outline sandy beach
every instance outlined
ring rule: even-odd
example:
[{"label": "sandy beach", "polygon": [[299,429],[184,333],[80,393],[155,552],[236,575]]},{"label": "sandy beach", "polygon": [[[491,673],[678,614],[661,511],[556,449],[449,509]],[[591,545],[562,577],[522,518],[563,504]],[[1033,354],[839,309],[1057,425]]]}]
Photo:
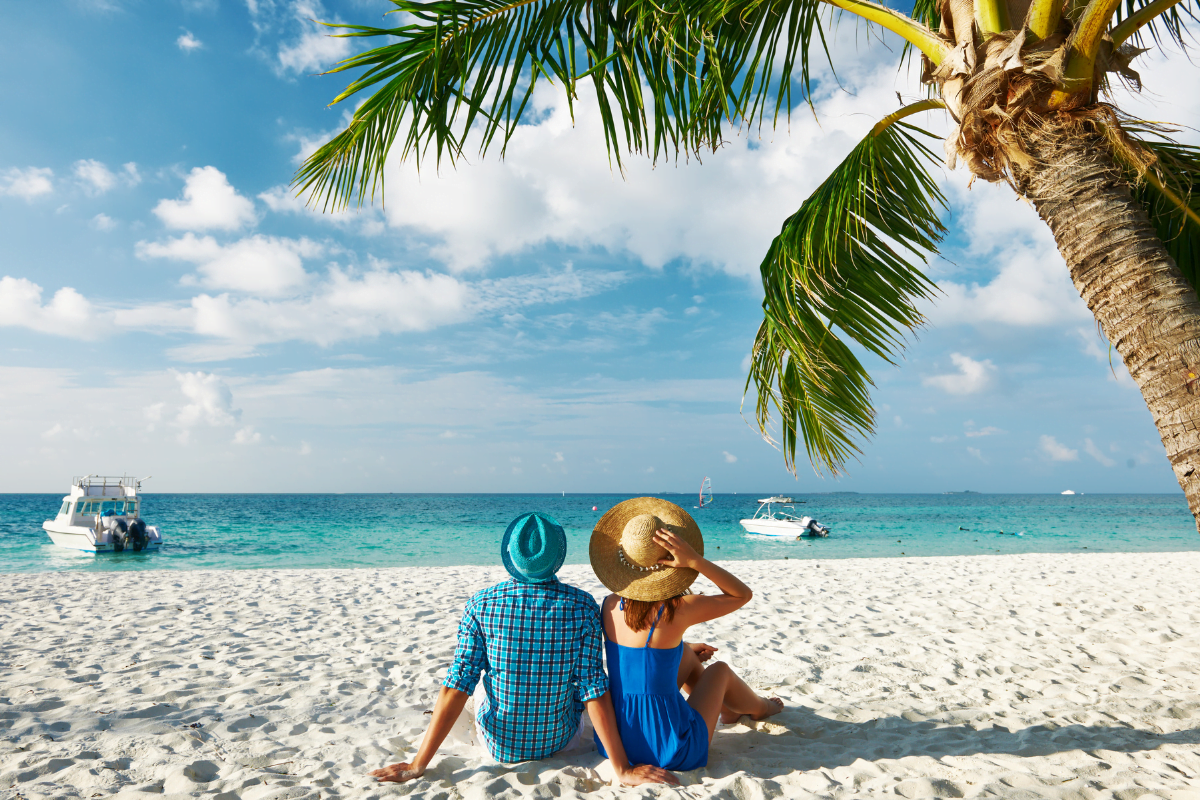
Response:
[{"label": "sandy beach", "polygon": [[[435,798],[594,797],[909,797],[1200,798],[1200,552],[1127,555],[1035,555],[822,561],[735,562],[727,565],[755,589],[755,600],[740,612],[694,631],[759,689],[782,696],[788,709],[768,722],[723,726],[715,735],[708,768],[681,775],[683,788],[619,789],[594,749],[567,760],[489,767],[461,737],[449,742],[422,781],[397,786],[375,784],[366,771],[411,755],[452,654],[456,621],[469,594],[505,576],[501,568],[472,568],[4,575],[0,607],[0,798],[184,797],[243,798],[364,798],[406,795]],[[589,568],[565,567],[561,578],[602,595]]]}]

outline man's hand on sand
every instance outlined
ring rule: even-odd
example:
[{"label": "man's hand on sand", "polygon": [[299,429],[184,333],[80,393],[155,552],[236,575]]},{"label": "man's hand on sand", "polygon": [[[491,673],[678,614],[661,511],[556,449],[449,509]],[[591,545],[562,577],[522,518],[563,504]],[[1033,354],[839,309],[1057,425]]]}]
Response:
[{"label": "man's hand on sand", "polygon": [[628,767],[625,771],[617,775],[619,783],[626,786],[635,786],[645,784],[660,784],[679,785],[680,781],[674,773],[651,765],[638,765]]},{"label": "man's hand on sand", "polygon": [[420,777],[425,773],[425,768],[417,768],[407,762],[402,762],[369,772],[380,782],[395,782],[400,783]]},{"label": "man's hand on sand", "polygon": [[699,661],[703,663],[710,659],[717,652],[717,648],[707,644],[701,643],[689,643],[689,647],[693,650]]}]

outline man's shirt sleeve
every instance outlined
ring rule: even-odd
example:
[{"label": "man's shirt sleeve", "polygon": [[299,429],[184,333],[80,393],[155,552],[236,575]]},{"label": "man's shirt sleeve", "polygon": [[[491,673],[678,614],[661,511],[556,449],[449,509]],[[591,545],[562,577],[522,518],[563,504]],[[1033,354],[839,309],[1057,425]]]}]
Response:
[{"label": "man's shirt sleeve", "polygon": [[459,624],[457,636],[457,644],[453,662],[443,682],[444,686],[469,694],[473,693],[483,670],[489,668],[484,637],[477,617],[475,603],[469,603]]},{"label": "man's shirt sleeve", "polygon": [[576,673],[576,681],[580,700],[584,702],[598,698],[609,690],[609,681],[603,665],[603,633],[599,607],[593,599],[591,603],[586,609]]}]

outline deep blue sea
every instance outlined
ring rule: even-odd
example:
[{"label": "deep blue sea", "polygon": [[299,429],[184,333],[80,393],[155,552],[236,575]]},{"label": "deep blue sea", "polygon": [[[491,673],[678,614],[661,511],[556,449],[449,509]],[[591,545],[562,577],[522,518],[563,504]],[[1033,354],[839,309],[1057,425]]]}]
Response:
[{"label": "deep blue sea", "polygon": [[[57,513],[62,494],[0,494],[0,571],[295,568],[430,566],[468,564],[499,565],[499,541],[509,521],[524,511],[538,510],[555,517],[569,535],[568,563],[586,563],[589,532],[600,515],[629,495],[405,494],[324,495],[244,494],[143,494],[142,517],[162,530],[165,542],[160,552],[89,555],[53,546],[40,524]],[[705,534],[706,554],[719,559],[840,558],[1052,552],[1127,552],[1200,550],[1200,541],[1183,495],[1075,495],[947,494],[925,495],[834,493],[795,496],[797,514],[808,514],[833,527],[827,540],[778,540],[745,535],[737,520],[753,516],[759,495],[716,495],[714,504],[698,511],[694,495],[661,495],[691,512]]]}]

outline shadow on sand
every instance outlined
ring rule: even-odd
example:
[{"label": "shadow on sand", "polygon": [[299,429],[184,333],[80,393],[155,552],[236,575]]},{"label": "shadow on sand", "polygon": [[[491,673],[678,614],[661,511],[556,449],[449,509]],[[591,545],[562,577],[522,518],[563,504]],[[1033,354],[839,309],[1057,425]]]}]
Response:
[{"label": "shadow on sand", "polygon": [[[870,761],[920,756],[938,759],[948,756],[1006,755],[1024,757],[1045,756],[1074,750],[1132,752],[1153,750],[1169,744],[1186,746],[1200,744],[1200,729],[1195,728],[1173,733],[1154,733],[1123,726],[1069,725],[1037,725],[1014,731],[999,727],[979,730],[967,725],[946,725],[931,721],[912,721],[896,716],[860,722],[838,721],[819,716],[807,707],[792,707],[763,723],[752,723],[757,729],[746,751],[724,754],[719,732],[715,739],[707,772],[716,778],[742,769],[764,779],[799,771],[849,766],[859,759]],[[756,751],[762,752],[761,765],[754,764]]]}]

